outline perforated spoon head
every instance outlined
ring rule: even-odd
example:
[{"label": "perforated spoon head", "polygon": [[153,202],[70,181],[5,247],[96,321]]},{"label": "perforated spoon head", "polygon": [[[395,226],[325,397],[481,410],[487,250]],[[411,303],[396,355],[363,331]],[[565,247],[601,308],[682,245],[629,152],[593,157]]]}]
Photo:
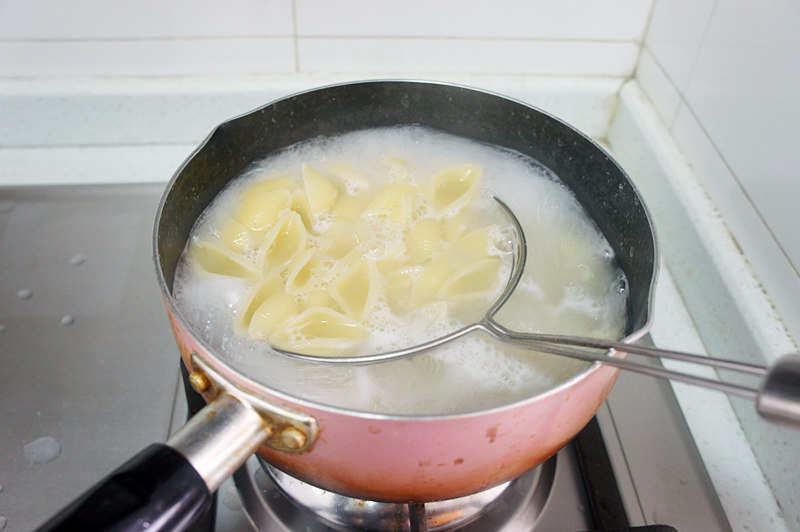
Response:
[{"label": "perforated spoon head", "polygon": [[392,351],[343,357],[318,355],[299,353],[273,347],[274,351],[288,357],[301,360],[329,364],[368,365],[415,356],[430,351],[450,342],[475,330],[481,329],[491,333],[495,329],[492,325],[493,316],[500,310],[514,292],[522,276],[527,256],[527,243],[524,232],[518,219],[508,205],[495,196],[493,198],[507,216],[512,225],[514,232],[514,237],[511,243],[514,253],[511,271],[503,290],[500,295],[488,309],[482,319],[474,323],[462,327],[440,337],[412,346]]}]

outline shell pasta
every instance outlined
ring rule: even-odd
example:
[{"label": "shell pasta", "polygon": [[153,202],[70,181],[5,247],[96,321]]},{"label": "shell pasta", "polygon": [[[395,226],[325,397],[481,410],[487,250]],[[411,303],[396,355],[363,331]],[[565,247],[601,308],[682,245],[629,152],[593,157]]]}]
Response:
[{"label": "shell pasta", "polygon": [[504,405],[543,392],[575,374],[586,363],[538,353],[502,342],[478,329],[418,356],[376,364],[317,364],[282,356],[277,350],[333,357],[383,353],[422,344],[477,323],[498,300],[511,275],[518,244],[516,226],[494,198],[501,200],[516,216],[527,240],[526,262],[519,283],[497,313],[497,323],[512,330],[616,338],[625,336],[629,290],[613,250],[560,177],[526,154],[420,126],[400,125],[315,137],[266,153],[233,175],[196,220],[176,267],[172,289],[176,307],[197,337],[233,369],[282,393],[321,404],[381,414],[451,414]]},{"label": "shell pasta", "polygon": [[251,181],[237,192],[236,201],[214,221],[214,238],[189,243],[189,255],[193,268],[202,274],[243,279],[250,287],[235,311],[234,332],[285,350],[330,356],[355,354],[362,347],[364,340],[382,329],[386,312],[400,316],[417,313],[429,320],[446,320],[449,312],[464,303],[485,300],[488,306],[504,284],[510,256],[503,244],[504,228],[488,221],[474,204],[479,195],[483,170],[478,164],[466,163],[444,167],[424,175],[399,157],[386,157],[370,166],[383,176],[366,176],[361,169],[340,161],[303,162],[293,175],[282,173]]}]

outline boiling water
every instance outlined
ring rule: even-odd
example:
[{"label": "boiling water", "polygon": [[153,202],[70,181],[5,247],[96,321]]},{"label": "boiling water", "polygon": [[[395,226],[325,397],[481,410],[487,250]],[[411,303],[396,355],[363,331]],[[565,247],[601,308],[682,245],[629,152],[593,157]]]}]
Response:
[{"label": "boiling water", "polygon": [[[528,257],[523,277],[513,296],[496,316],[499,322],[518,331],[584,335],[605,338],[621,338],[625,325],[626,279],[615,263],[611,247],[565,186],[547,169],[523,155],[416,127],[407,127],[359,132],[300,144],[261,162],[232,183],[209,207],[194,228],[189,242],[205,239],[216,232],[215,222],[234,208],[239,192],[255,180],[271,175],[296,174],[302,163],[344,162],[359,169],[361,175],[387,175],[382,163],[388,156],[409,162],[411,180],[446,166],[468,162],[483,167],[483,179],[478,208],[489,221],[503,221],[503,215],[496,206],[492,211],[493,195],[503,200],[519,218],[528,242]],[[232,333],[232,322],[246,288],[243,281],[219,276],[197,275],[185,258],[178,266],[173,292],[181,313],[211,347],[220,352],[233,367],[265,385],[307,399],[339,407],[386,414],[442,414],[466,412],[504,404],[545,391],[584,368],[586,363],[507,346],[481,333],[473,333],[434,351],[408,359],[369,366],[335,366],[296,361],[274,353],[265,343],[251,341]],[[422,337],[413,337],[418,328],[405,326],[387,314],[381,342],[410,346],[438,333],[435,327],[426,329]],[[491,295],[488,302],[462,318],[468,321],[481,316],[496,295]],[[446,322],[440,332],[448,332],[454,324]]]}]

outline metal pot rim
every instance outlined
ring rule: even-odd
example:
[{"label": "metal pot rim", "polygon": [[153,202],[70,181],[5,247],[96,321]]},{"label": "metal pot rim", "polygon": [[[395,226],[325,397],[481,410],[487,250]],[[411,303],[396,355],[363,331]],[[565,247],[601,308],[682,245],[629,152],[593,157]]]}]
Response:
[{"label": "metal pot rim", "polygon": [[[490,408],[451,414],[383,414],[335,406],[299,397],[290,393],[275,389],[254,380],[233,367],[219,356],[204,340],[197,335],[179,311],[164,276],[159,259],[158,241],[159,223],[163,210],[174,184],[190,161],[203,151],[218,131],[235,121],[278,103],[312,93],[345,86],[380,83],[395,83],[429,85],[458,88],[481,93],[519,104],[562,124],[580,135],[602,153],[611,158],[603,147],[581,132],[549,113],[527,103],[495,92],[456,83],[410,79],[374,79],[336,83],[300,91],[271,101],[251,110],[226,120],[217,125],[181,164],[170,179],[160,200],[156,212],[152,244],[158,284],[169,310],[192,339],[204,348],[204,352],[195,353],[208,365],[225,373],[235,374],[244,386],[228,383],[245,395],[259,399],[264,396],[271,395],[301,406],[341,415],[388,421],[433,421],[469,418],[479,415],[490,415],[520,408],[571,387],[602,369],[602,363],[596,362],[546,391],[528,397]],[[641,206],[651,228],[654,250],[654,265],[647,292],[646,318],[641,326],[621,340],[625,343],[634,343],[646,334],[652,325],[655,289],[660,265],[659,248],[650,213],[646,205],[642,201]],[[641,197],[638,190],[624,171],[620,169],[637,196]],[[616,352],[610,356],[624,357],[625,353]],[[606,368],[617,373],[618,369]]]}]

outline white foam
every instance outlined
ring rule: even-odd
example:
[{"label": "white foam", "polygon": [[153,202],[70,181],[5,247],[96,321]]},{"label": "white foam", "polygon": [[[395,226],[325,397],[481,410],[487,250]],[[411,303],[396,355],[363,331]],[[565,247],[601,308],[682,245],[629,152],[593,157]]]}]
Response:
[{"label": "white foam", "polygon": [[[214,212],[220,212],[249,183],[264,176],[293,172],[303,161],[340,162],[359,169],[362,176],[386,175],[385,156],[410,161],[408,179],[413,182],[445,166],[470,162],[483,166],[484,178],[480,201],[481,216],[507,226],[506,219],[491,197],[500,197],[517,215],[528,239],[528,261],[521,284],[497,317],[504,325],[518,330],[619,337],[625,325],[625,295],[616,290],[621,272],[615,266],[608,244],[571,195],[549,170],[519,154],[413,127],[353,133],[342,138],[322,140],[294,147],[258,164],[219,196],[196,226],[194,235],[213,232]],[[201,335],[236,367],[264,384],[302,397],[342,407],[385,413],[434,414],[469,411],[498,405],[544,391],[577,371],[583,363],[509,347],[481,334],[473,334],[433,352],[410,359],[363,367],[334,367],[294,361],[275,354],[266,346],[233,337],[230,322],[244,290],[241,282],[193,274],[179,266],[174,293],[182,313]],[[433,320],[423,311],[399,321],[384,304],[384,310],[370,319],[375,326],[368,350],[390,346],[402,347],[435,337],[465,323]],[[508,233],[502,229],[497,236],[497,253],[508,255]],[[494,299],[465,316],[455,318],[477,320]],[[387,235],[375,245],[391,246],[392,235]]]}]

